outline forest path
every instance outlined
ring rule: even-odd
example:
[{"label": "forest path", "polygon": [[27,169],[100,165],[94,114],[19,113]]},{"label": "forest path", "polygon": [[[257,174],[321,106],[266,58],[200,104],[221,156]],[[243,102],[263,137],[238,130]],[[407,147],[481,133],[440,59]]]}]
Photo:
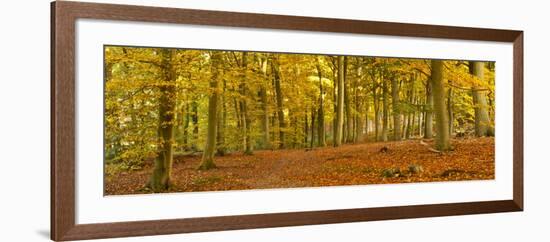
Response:
[{"label": "forest path", "polygon": [[[474,138],[472,139],[457,139],[452,142],[456,150],[442,154],[432,152],[417,140],[410,140],[395,142],[385,142],[354,144],[347,144],[337,148],[332,147],[316,148],[312,150],[298,149],[255,151],[253,155],[245,155],[241,153],[232,153],[222,157],[216,157],[215,161],[218,168],[206,171],[200,171],[196,169],[200,163],[200,156],[176,156],[173,171],[173,188],[168,192],[234,190],[255,189],[347,185],[444,181],[494,179],[494,138]],[[146,166],[143,170],[124,172],[106,177],[106,195],[147,193],[142,189],[151,172],[152,166]],[[398,168],[405,174],[395,177],[383,177],[382,172],[389,168]],[[411,164],[422,165],[424,172],[418,174],[409,174],[405,172]],[[388,152],[381,152],[382,147],[388,147]]]}]

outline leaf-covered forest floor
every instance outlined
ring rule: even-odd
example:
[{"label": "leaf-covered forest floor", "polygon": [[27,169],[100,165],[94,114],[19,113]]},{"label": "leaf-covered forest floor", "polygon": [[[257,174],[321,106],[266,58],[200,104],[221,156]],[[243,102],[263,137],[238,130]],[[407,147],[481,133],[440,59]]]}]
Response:
[{"label": "leaf-covered forest floor", "polygon": [[[451,140],[455,150],[444,153],[436,153],[430,150],[418,140],[410,140],[395,142],[384,142],[343,145],[337,148],[332,147],[305,149],[255,151],[253,155],[245,155],[239,152],[215,157],[217,168],[206,171],[196,170],[201,160],[201,155],[175,156],[172,177],[172,187],[167,192],[211,191],[326,186],[422,182],[474,180],[494,179],[495,158],[494,151],[494,138],[466,138]],[[121,172],[105,176],[105,195],[114,195],[151,193],[144,186],[152,171],[152,162],[148,162],[142,170]],[[433,141],[424,141],[431,145]],[[409,167],[416,164],[415,169]]]}]

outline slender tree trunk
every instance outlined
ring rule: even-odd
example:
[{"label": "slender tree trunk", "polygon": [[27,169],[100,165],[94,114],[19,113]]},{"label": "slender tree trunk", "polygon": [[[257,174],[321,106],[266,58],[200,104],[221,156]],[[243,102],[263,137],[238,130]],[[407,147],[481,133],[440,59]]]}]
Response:
[{"label": "slender tree trunk", "polygon": [[304,117],[304,124],[303,135],[304,137],[303,142],[307,148],[307,146],[309,138],[309,133],[310,131],[309,126],[308,113],[307,109],[306,109]]},{"label": "slender tree trunk", "polygon": [[191,118],[193,125],[193,127],[192,138],[193,136],[191,148],[193,151],[197,151],[198,149],[197,145],[199,134],[199,126],[198,122],[199,118],[198,113],[198,103],[195,101],[193,101],[191,105],[192,111]]},{"label": "slender tree trunk", "polygon": [[189,129],[190,118],[189,105],[186,99],[185,106],[185,116],[183,128],[183,147],[185,151],[188,151],[189,149],[189,133],[188,129]]},{"label": "slender tree trunk", "polygon": [[241,101],[242,105],[243,125],[243,131],[245,132],[244,139],[244,154],[251,155],[253,151],[253,146],[251,134],[252,126],[249,108],[248,95],[249,97],[248,88],[246,82],[247,77],[246,73],[247,71],[248,57],[247,52],[242,52],[241,71],[242,71],[241,76],[241,82],[240,87],[243,98]]},{"label": "slender tree trunk", "polygon": [[320,95],[319,99],[318,120],[318,146],[323,147],[327,146],[326,145],[325,131],[324,112],[324,92],[322,78],[322,72],[321,67],[319,61],[317,65],[317,69],[319,80],[319,85]]},{"label": "slender tree trunk", "polygon": [[451,138],[453,136],[454,128],[453,121],[454,123],[453,106],[453,90],[451,87],[448,89],[447,108],[449,120],[449,134]]},{"label": "slender tree trunk", "polygon": [[334,146],[336,138],[337,122],[338,105],[338,101],[337,88],[339,84],[338,80],[338,70],[337,63],[333,70],[333,90],[332,88],[333,94],[333,111],[332,128],[332,132],[333,146]]},{"label": "slender tree trunk", "polygon": [[159,143],[152,175],[147,186],[155,192],[161,192],[168,189],[171,184],[171,178],[173,159],[174,143],[174,129],[176,105],[176,99],[172,97],[176,96],[175,81],[175,75],[172,64],[172,58],[174,50],[165,49],[161,49],[162,61],[161,63],[164,80],[164,84],[160,86],[159,111],[159,123],[158,127]]},{"label": "slender tree trunk", "polygon": [[336,148],[342,144],[343,135],[342,130],[343,132],[344,110],[344,72],[345,74],[344,65],[344,56],[338,56],[338,92],[336,120],[335,140],[334,145]]},{"label": "slender tree trunk", "polygon": [[359,101],[358,96],[357,87],[355,90],[355,109],[356,111],[354,115],[354,128],[355,132],[354,137],[354,143],[357,143],[363,131],[362,123],[359,111],[360,109]]},{"label": "slender tree trunk", "polygon": [[209,97],[208,112],[207,138],[203,155],[201,163],[199,167],[200,170],[206,170],[211,169],[216,167],[214,160],[214,154],[216,147],[216,143],[218,111],[219,88],[218,86],[219,81],[217,80],[221,77],[220,70],[222,65],[221,61],[221,57],[222,53],[218,51],[214,51],[211,57],[212,66],[211,67],[211,73],[210,88],[212,92]]},{"label": "slender tree trunk", "polygon": [[226,154],[225,133],[226,126],[227,122],[227,116],[225,100],[225,92],[227,84],[226,85],[226,80],[223,80],[223,88],[221,96],[220,94],[221,103],[219,104],[220,108],[218,110],[218,125],[217,130],[218,134],[217,135],[217,146],[216,144],[217,150],[217,155],[223,156]]},{"label": "slender tree trunk", "polygon": [[383,108],[382,135],[382,140],[384,141],[388,141],[388,136],[389,116],[388,111],[389,113],[389,103],[388,101],[389,97],[388,88],[385,80],[383,79],[382,78],[382,83],[383,95],[382,99],[383,103]]},{"label": "slender tree trunk", "polygon": [[267,68],[268,62],[267,58],[264,58],[261,63],[261,68],[264,80],[264,84],[260,90],[260,94],[262,113],[262,118],[261,116],[262,123],[261,128],[262,126],[262,149],[271,149],[270,136],[269,118],[268,101],[266,86],[268,81],[267,72]]},{"label": "slender tree trunk", "polygon": [[[424,123],[423,125],[424,119],[424,112],[419,108],[418,115],[418,135],[419,137],[423,137],[423,130]],[[422,102],[421,98],[419,96],[418,101],[419,107],[421,107],[425,106],[424,105]]]},{"label": "slender tree trunk", "polygon": [[[407,116],[407,121],[405,134],[405,138],[408,139],[409,139],[412,132],[413,127],[414,116],[414,112],[411,112],[410,109],[407,113],[406,118]],[[414,98],[414,80],[415,82],[414,76],[411,80],[410,88],[408,92],[408,101],[409,105],[415,105],[413,104]]]},{"label": "slender tree trunk", "polygon": [[[475,117],[475,132],[477,137],[486,136],[494,136],[494,129],[491,125],[488,110],[487,99],[485,91],[479,90],[478,91],[479,87],[475,86],[472,89],[472,94],[474,107]],[[484,62],[471,61],[469,64],[470,73],[475,76],[483,82],[484,80]]]},{"label": "slender tree trunk", "polygon": [[392,97],[392,101],[394,129],[393,128],[394,133],[394,137],[393,137],[395,141],[401,140],[401,129],[402,125],[401,120],[400,103],[399,91],[398,82],[396,77],[392,77],[391,79]]},{"label": "slender tree trunk", "polygon": [[365,128],[363,133],[365,138],[364,137],[364,141],[369,141],[368,136],[369,138],[369,133],[370,129],[369,124],[370,126],[369,118],[370,108],[370,104],[368,98],[368,96],[366,96],[364,100],[365,110]]},{"label": "slender tree trunk", "polygon": [[425,115],[425,119],[424,121],[425,123],[424,138],[429,139],[433,138],[433,104],[434,100],[432,90],[432,81],[430,76],[430,80],[428,80],[426,89],[426,93],[427,97],[426,96]]},{"label": "slender tree trunk", "polygon": [[241,124],[242,118],[240,112],[240,101],[239,103],[235,97],[233,98],[233,102],[235,113],[235,118],[237,125],[237,129],[241,130],[242,126],[242,122]]},{"label": "slender tree trunk", "polygon": [[354,116],[353,114],[354,120],[354,130],[353,143],[357,143],[362,131],[362,125],[361,127],[362,122],[360,120],[360,111],[359,113],[360,108],[360,104],[358,95],[358,88],[359,82],[361,75],[361,69],[359,61],[358,60],[356,72],[357,73],[354,84],[354,105],[355,103],[354,110]]},{"label": "slender tree trunk", "polygon": [[[416,131],[416,127],[420,124],[416,121],[418,121],[418,110],[417,108],[419,104],[418,103],[418,99],[416,95],[415,95],[414,99],[414,103],[415,109],[413,110],[412,121],[412,125],[411,136],[414,136]],[[415,92],[414,94],[416,94]]]},{"label": "slender tree trunk", "polygon": [[[310,148],[312,148],[314,147],[315,127],[315,122],[316,112],[314,107],[312,107],[311,118],[311,135],[310,144]],[[306,133],[307,135],[307,132]]]},{"label": "slender tree trunk", "polygon": [[373,94],[374,114],[374,133],[375,141],[379,141],[380,139],[379,130],[380,130],[379,103],[379,98],[377,94],[378,85],[376,79],[375,75],[373,75]]},{"label": "slender tree trunk", "polygon": [[431,60],[431,79],[433,91],[434,107],[436,122],[437,129],[436,140],[436,149],[442,151],[446,151],[451,149],[449,132],[448,125],[448,114],[446,109],[445,100],[446,100],[445,96],[443,72],[443,61],[439,60]]},{"label": "slender tree trunk", "polygon": [[350,96],[351,82],[351,77],[350,79],[347,73],[348,59],[349,58],[345,57],[344,58],[344,100],[345,104],[346,124],[345,133],[346,135],[345,142],[349,143],[353,142],[353,113]]},{"label": "slender tree trunk", "polygon": [[283,96],[281,88],[281,84],[279,67],[278,62],[275,58],[272,62],[272,66],[273,70],[274,78],[275,89],[277,105],[277,113],[279,124],[279,148],[283,149],[285,146],[285,131],[286,127],[283,106]]},{"label": "slender tree trunk", "polygon": [[252,124],[249,111],[248,108],[249,105],[245,102],[243,106],[244,113],[245,127],[245,145],[245,149],[244,154],[247,155],[252,155],[253,153],[253,144],[251,135],[252,129]]},{"label": "slender tree trunk", "polygon": [[292,140],[292,144],[291,147],[295,149],[298,143],[298,118],[294,115],[293,114],[295,113],[289,113],[289,116],[291,120],[290,125],[290,127],[293,127],[294,129],[291,136]]}]

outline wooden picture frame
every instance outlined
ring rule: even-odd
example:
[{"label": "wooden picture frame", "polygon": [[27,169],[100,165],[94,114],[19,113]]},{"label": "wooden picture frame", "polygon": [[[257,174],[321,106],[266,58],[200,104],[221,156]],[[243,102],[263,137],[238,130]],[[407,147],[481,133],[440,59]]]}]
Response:
[{"label": "wooden picture frame", "polygon": [[[368,221],[502,212],[523,211],[523,31],[518,31],[381,22],[305,17],[227,12],[153,7],[56,1],[51,3],[51,239],[57,241],[168,234],[290,226]],[[75,21],[82,18],[93,19],[222,26],[291,30],[415,37],[446,39],[490,41],[513,43],[513,127],[513,200],[507,200],[442,204],[433,204],[374,208],[361,208],[334,210],[194,218],[90,224],[75,224],[75,137],[75,116],[76,112],[75,97]]]}]

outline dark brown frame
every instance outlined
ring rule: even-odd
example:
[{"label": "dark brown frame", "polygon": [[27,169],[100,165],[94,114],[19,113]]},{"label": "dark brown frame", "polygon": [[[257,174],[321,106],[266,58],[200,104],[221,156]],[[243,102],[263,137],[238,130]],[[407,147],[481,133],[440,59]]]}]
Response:
[{"label": "dark brown frame", "polygon": [[[338,19],[213,11],[120,5],[58,1],[51,4],[51,239],[57,241],[182,233],[306,225],[396,219],[474,214],[519,211],[523,211],[523,31],[472,28]],[[514,95],[513,172],[513,200],[508,200],[371,208],[365,208],[301,212],[209,217],[144,221],[135,221],[94,224],[75,224],[75,21],[80,18],[204,25],[329,32],[470,40],[492,41],[513,43],[513,91]]]}]

